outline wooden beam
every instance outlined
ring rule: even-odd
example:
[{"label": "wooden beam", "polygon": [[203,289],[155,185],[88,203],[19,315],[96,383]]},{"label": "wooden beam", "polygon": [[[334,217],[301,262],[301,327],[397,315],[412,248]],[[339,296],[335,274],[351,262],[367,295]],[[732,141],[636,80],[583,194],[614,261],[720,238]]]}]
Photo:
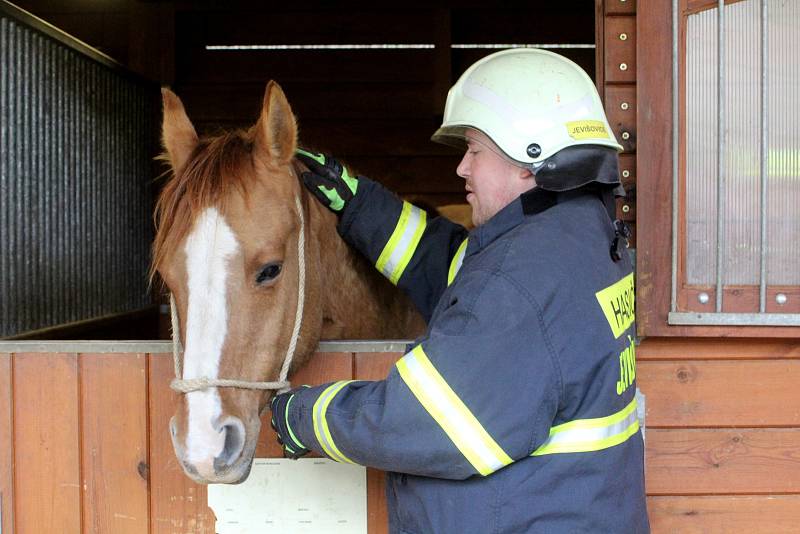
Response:
[{"label": "wooden beam", "polygon": [[604,6],[605,0],[595,0],[595,34],[594,38],[595,46],[595,84],[599,94],[601,101],[605,101],[605,27]]},{"label": "wooden beam", "polygon": [[683,495],[800,493],[800,428],[784,429],[682,429],[676,430],[648,429],[646,435],[646,487],[648,495]]},{"label": "wooden beam", "polygon": [[671,68],[672,63],[671,2],[640,2],[637,15],[637,34],[642,36],[637,42],[637,131],[638,135],[637,168],[637,189],[648,193],[637,195],[637,328],[639,335],[657,335],[670,332],[666,324],[670,305],[671,271],[671,234],[669,230],[672,218],[672,169]]},{"label": "wooden beam", "polygon": [[645,338],[637,348],[637,361],[656,360],[757,360],[780,359],[800,359],[800,340],[795,338],[785,339],[743,339],[709,338]]},{"label": "wooden beam", "polygon": [[642,361],[637,366],[637,376],[638,386],[647,398],[647,427],[777,427],[800,426],[800,410],[787,408],[800,406],[800,390],[792,377],[800,376],[800,360],[708,361],[693,360],[668,362]]},{"label": "wooden beam", "polygon": [[649,497],[647,503],[652,532],[692,534],[727,534],[732,532],[765,533],[791,532],[796,531],[800,520],[800,495],[749,495],[745,496],[669,496]]}]

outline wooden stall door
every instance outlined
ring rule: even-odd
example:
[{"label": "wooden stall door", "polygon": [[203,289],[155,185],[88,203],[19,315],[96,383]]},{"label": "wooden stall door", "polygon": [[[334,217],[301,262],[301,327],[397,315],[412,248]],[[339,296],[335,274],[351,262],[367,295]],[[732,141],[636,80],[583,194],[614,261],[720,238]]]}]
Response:
[{"label": "wooden stall door", "polygon": [[[0,353],[0,515],[3,532],[30,533],[94,533],[133,534],[214,533],[215,518],[207,503],[207,486],[194,483],[185,476],[174,455],[168,425],[179,398],[168,386],[173,376],[172,354]],[[353,378],[353,353],[327,353],[313,359],[293,377],[297,383],[315,384]],[[282,457],[271,430],[261,434],[256,454],[260,457]],[[370,502],[383,495],[382,489],[370,483]],[[373,519],[370,532],[383,532]],[[263,428],[269,429],[268,412],[262,421]]]}]

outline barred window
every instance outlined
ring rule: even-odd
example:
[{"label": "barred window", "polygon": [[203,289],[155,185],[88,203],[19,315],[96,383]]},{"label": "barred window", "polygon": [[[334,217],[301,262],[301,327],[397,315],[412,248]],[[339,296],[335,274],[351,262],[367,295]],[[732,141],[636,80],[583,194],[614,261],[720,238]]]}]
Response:
[{"label": "barred window", "polygon": [[800,104],[796,96],[800,91],[800,34],[795,30],[800,17],[800,3],[774,0],[749,0],[727,4],[706,2],[678,17],[674,35],[678,37],[673,69],[677,74],[673,123],[675,147],[674,180],[673,288],[670,325],[800,325]]}]

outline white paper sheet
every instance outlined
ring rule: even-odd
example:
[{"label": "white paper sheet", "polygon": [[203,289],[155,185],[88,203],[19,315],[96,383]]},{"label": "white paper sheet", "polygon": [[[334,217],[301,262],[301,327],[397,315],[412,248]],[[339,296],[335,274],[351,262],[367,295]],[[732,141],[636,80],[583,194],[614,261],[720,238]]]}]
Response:
[{"label": "white paper sheet", "polygon": [[208,486],[208,503],[216,515],[216,533],[221,534],[367,534],[366,471],[364,467],[338,463],[327,459],[309,458],[296,460],[280,459],[255,459],[251,473],[244,483],[237,485],[213,484]]}]

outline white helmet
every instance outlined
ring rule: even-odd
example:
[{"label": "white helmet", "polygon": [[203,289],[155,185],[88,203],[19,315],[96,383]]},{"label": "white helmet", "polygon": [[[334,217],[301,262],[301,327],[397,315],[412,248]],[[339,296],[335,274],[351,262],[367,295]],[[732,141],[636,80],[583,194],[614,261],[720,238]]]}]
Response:
[{"label": "white helmet", "polygon": [[594,83],[578,65],[563,56],[541,49],[509,49],[486,56],[467,69],[448,93],[442,125],[432,136],[433,141],[464,148],[465,130],[471,128],[482,131],[511,159],[526,167],[536,169],[546,159],[565,148],[577,145],[599,145],[622,151],[609,125]]}]

